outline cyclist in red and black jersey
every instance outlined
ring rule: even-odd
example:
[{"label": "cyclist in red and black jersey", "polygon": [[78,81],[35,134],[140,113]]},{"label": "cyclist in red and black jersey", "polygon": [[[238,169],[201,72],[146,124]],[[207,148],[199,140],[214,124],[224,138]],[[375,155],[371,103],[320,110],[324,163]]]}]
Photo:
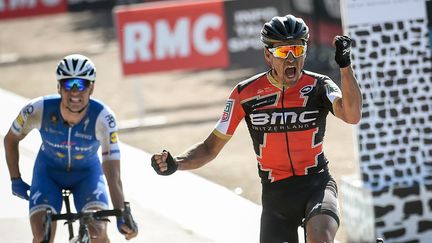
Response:
[{"label": "cyclist in red and black jersey", "polygon": [[167,175],[174,173],[177,169],[184,170],[199,168],[214,159],[231,137],[242,119],[246,121],[257,158],[259,172],[262,182],[262,201],[263,209],[261,221],[260,243],[298,242],[297,229],[304,219],[308,242],[333,242],[339,225],[339,211],[337,197],[337,186],[328,169],[328,162],[323,151],[323,142],[326,124],[326,118],[329,112],[349,124],[357,124],[361,118],[362,96],[351,66],[350,56],[351,40],[348,36],[336,36],[333,41],[336,49],[335,60],[340,67],[341,79],[340,88],[327,76],[303,70],[309,35],[309,29],[302,19],[291,15],[281,17],[275,17],[265,24],[261,31],[261,40],[264,45],[264,57],[271,70],[267,72],[259,74],[239,83],[232,91],[222,115],[211,134],[203,141],[182,154],[173,158],[167,151],[153,155],[151,164],[158,174]]}]

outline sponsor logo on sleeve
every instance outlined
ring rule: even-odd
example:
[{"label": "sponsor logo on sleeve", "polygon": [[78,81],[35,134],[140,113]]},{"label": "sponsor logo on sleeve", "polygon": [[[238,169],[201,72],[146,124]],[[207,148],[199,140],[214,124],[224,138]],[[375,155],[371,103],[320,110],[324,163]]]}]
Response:
[{"label": "sponsor logo on sleeve", "polygon": [[337,86],[333,85],[326,84],[325,86],[327,91],[327,94],[338,93],[340,92],[340,90]]},{"label": "sponsor logo on sleeve", "polygon": [[116,122],[114,116],[112,115],[106,115],[105,118],[110,128],[114,128],[116,126]]},{"label": "sponsor logo on sleeve", "polygon": [[23,113],[24,117],[26,117],[32,114],[34,110],[34,107],[32,105],[28,105],[23,109]]},{"label": "sponsor logo on sleeve", "polygon": [[16,119],[17,123],[22,127],[24,124],[24,120],[21,114],[20,113]]},{"label": "sponsor logo on sleeve", "polygon": [[113,144],[117,143],[118,142],[117,133],[118,132],[111,132],[110,135],[110,143]]},{"label": "sponsor logo on sleeve", "polygon": [[221,122],[225,122],[228,121],[231,116],[232,109],[234,102],[234,100],[228,100],[226,104],[226,106],[224,110],[222,115]]}]

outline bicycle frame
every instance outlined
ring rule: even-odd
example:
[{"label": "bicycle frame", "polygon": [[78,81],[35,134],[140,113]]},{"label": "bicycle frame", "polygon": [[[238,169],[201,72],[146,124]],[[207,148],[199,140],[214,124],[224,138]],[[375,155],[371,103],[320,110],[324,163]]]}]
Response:
[{"label": "bicycle frame", "polygon": [[[114,216],[119,217],[128,216],[130,213],[130,206],[128,202],[124,202],[124,210],[117,209],[107,210],[91,210],[83,212],[76,213],[72,213],[70,206],[69,197],[71,193],[69,190],[63,190],[62,195],[65,203],[66,209],[66,213],[62,214],[53,214],[50,208],[46,209],[46,217],[44,223],[44,240],[40,243],[49,243],[51,236],[51,225],[53,221],[65,220],[68,227],[69,237],[69,241],[81,243],[86,243],[90,242],[90,237],[88,227],[88,223],[93,220],[103,220],[109,217]],[[78,236],[77,239],[74,235],[73,223],[77,220],[79,220],[79,227]],[[128,221],[130,219],[127,218],[124,220]]]},{"label": "bicycle frame", "polygon": [[[62,193],[63,201],[65,202],[66,212],[67,213],[71,213],[71,211],[69,197],[71,193],[69,190],[63,190]],[[73,226],[73,222],[69,220],[66,222],[68,226],[69,238],[70,241],[74,236]]]}]

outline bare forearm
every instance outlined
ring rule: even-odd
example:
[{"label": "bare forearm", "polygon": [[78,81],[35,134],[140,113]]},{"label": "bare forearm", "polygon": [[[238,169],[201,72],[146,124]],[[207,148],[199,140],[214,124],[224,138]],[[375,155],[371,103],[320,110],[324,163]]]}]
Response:
[{"label": "bare forearm", "polygon": [[123,193],[121,180],[119,180],[119,181],[109,186],[109,189],[112,203],[114,207],[115,208],[123,208],[124,206],[124,197]]},{"label": "bare forearm", "polygon": [[345,119],[344,120],[350,123],[358,123],[361,118],[362,102],[362,95],[356,78],[351,67],[350,66],[340,69],[341,75],[341,82],[342,98],[343,96],[342,103],[342,107]]},{"label": "bare forearm", "polygon": [[197,144],[192,147],[188,150],[182,154],[178,155],[175,159],[178,164],[178,169],[181,170],[189,170],[198,168],[203,166],[212,160],[216,157],[216,155],[211,153],[209,149],[204,142]]},{"label": "bare forearm", "polygon": [[203,166],[214,159],[219,153],[228,141],[220,138],[213,133],[211,133],[204,141],[195,145],[185,152],[183,154],[179,155],[175,158],[178,165],[178,169],[183,170],[189,170],[198,168]]},{"label": "bare forearm", "polygon": [[13,138],[11,134],[7,134],[4,139],[5,155],[8,168],[11,179],[12,178],[20,177],[19,162],[19,142]]},{"label": "bare forearm", "polygon": [[110,195],[112,204],[114,208],[123,208],[124,198],[122,183],[120,173],[120,162],[118,161],[106,161],[108,162],[104,162],[104,172],[108,185]]}]

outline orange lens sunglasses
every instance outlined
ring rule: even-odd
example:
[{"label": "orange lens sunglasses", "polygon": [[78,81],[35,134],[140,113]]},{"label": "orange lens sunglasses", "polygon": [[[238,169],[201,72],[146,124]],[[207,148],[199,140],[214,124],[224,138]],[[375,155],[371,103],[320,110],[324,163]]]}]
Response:
[{"label": "orange lens sunglasses", "polygon": [[288,45],[286,46],[280,46],[268,49],[273,55],[275,57],[286,59],[289,55],[290,51],[292,53],[295,58],[297,58],[304,55],[306,52],[307,46],[305,45]]}]

